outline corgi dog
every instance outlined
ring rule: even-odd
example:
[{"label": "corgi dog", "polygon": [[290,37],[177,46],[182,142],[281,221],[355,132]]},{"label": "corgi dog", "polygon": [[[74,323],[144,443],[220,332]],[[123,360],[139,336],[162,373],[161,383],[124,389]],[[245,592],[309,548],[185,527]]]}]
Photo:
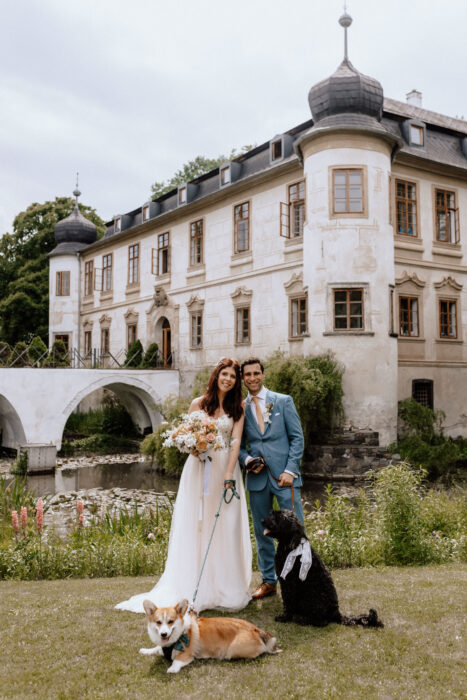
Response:
[{"label": "corgi dog", "polygon": [[240,619],[223,617],[211,618],[199,618],[194,611],[188,611],[188,600],[184,599],[173,607],[157,608],[153,602],[145,600],[143,605],[147,618],[148,635],[156,646],[148,649],[142,647],[139,651],[143,655],[163,655],[172,663],[167,672],[176,673],[197,658],[233,659],[238,658],[255,658],[264,653],[276,654],[282,651],[276,648],[276,638],[249,622]]}]

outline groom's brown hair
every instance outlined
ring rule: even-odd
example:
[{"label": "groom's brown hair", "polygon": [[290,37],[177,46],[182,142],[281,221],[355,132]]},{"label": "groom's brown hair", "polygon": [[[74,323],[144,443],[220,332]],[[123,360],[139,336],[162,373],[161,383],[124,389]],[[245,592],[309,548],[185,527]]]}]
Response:
[{"label": "groom's brown hair", "polygon": [[241,364],[241,374],[243,377],[245,365],[246,366],[252,364],[259,364],[261,368],[262,373],[264,373],[264,367],[262,361],[258,358],[254,357],[250,357]]}]

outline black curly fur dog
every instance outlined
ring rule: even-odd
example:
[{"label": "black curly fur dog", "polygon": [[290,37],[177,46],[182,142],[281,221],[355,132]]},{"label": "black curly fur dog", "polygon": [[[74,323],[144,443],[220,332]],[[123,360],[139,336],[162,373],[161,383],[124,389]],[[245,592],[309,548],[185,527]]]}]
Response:
[{"label": "black curly fur dog", "polygon": [[379,620],[376,610],[370,609],[369,614],[356,617],[348,617],[340,614],[337,593],[330,573],[318,554],[312,549],[312,564],[304,581],[300,580],[299,575],[301,562],[299,556],[285,579],[280,577],[288,554],[298,546],[303,538],[307,539],[304,527],[292,511],[284,510],[280,511],[272,511],[268,517],[262,520],[264,534],[279,540],[275,558],[275,570],[280,582],[284,609],[282,614],[275,617],[276,621],[284,622],[293,621],[303,625],[325,626],[331,622],[351,626],[360,625],[366,627],[384,627],[383,623]]}]

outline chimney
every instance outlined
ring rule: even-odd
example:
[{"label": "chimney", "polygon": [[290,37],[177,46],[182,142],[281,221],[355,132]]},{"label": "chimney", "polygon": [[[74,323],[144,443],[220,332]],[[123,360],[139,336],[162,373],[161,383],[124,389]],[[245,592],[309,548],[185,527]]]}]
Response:
[{"label": "chimney", "polygon": [[406,98],[407,104],[421,108],[422,106],[422,94],[419,90],[414,89],[406,95]]}]

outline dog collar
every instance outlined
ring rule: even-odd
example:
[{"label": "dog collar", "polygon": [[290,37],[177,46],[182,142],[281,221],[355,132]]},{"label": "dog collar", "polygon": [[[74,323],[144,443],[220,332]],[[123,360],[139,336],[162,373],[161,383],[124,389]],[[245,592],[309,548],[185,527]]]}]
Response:
[{"label": "dog collar", "polygon": [[162,647],[162,649],[164,656],[168,661],[172,661],[172,652],[174,649],[178,651],[183,651],[189,646],[190,640],[189,635],[184,632],[174,644]]}]

